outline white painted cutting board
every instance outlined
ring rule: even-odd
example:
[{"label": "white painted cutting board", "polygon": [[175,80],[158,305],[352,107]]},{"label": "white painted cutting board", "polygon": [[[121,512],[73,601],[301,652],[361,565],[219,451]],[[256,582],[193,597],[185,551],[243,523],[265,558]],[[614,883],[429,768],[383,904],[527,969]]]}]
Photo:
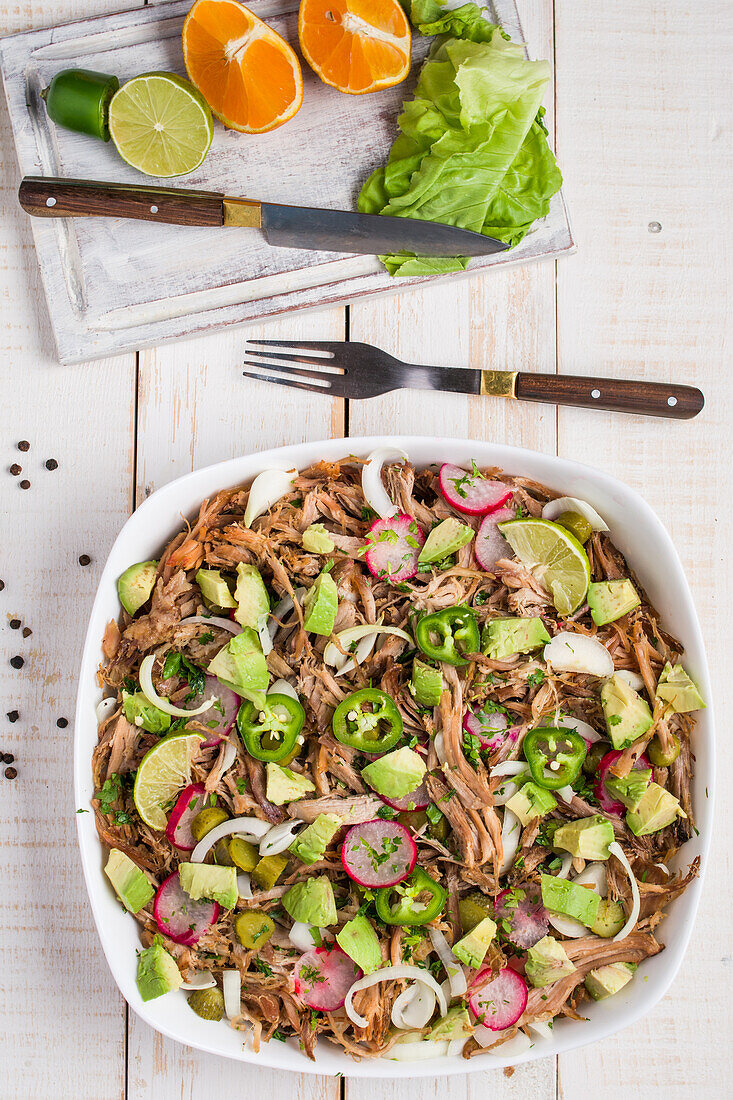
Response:
[{"label": "white painted cutting board", "polygon": [[[60,361],[76,362],[205,332],[215,327],[259,320],[298,308],[327,305],[414,285],[425,280],[390,278],[376,258],[270,247],[258,231],[184,228],[108,219],[31,220]],[[353,210],[362,181],[385,159],[394,136],[400,107],[431,42],[416,36],[413,46],[413,74],[404,85],[373,94],[349,97],[325,85],[303,63],[304,105],[292,121],[270,134],[251,136],[227,130],[217,123],[210,153],[198,172],[167,183],[286,203]],[[141,183],[144,178],[123,162],[111,145],[51,125],[39,94],[58,70],[77,65],[117,75],[121,82],[147,70],[172,70],[185,75],[180,42],[181,25],[192,0],[175,1],[12,36],[0,42],[0,61],[20,167],[19,176],[40,174]],[[557,256],[574,249],[562,195],[556,195],[549,213],[513,251],[472,261],[470,271]],[[252,8],[290,41],[297,45],[297,0],[254,0]],[[492,16],[518,42],[523,36],[513,0],[493,0]]]}]

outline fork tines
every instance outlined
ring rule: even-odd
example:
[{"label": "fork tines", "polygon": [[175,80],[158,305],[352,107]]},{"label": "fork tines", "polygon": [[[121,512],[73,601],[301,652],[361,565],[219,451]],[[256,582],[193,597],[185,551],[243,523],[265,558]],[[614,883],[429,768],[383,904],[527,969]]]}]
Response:
[{"label": "fork tines", "polygon": [[[344,396],[343,381],[346,372],[345,368],[334,365],[330,362],[334,357],[332,346],[327,342],[286,342],[274,340],[246,341],[243,363],[246,367],[256,367],[260,370],[243,370],[243,376],[300,389],[337,396]],[[313,369],[306,369],[296,364],[303,364]],[[256,350],[263,347],[268,350]]]}]

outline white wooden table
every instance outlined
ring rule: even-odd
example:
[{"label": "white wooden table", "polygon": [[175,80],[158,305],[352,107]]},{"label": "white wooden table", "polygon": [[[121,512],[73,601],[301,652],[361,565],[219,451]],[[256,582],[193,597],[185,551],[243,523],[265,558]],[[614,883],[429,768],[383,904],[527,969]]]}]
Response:
[{"label": "white wooden table", "polygon": [[[520,0],[519,7],[533,56],[555,58],[555,102],[547,105],[580,251],[563,262],[487,274],[354,306],[293,316],[255,331],[259,336],[365,339],[414,361],[615,375],[698,383],[708,395],[704,414],[687,424],[531,406],[511,406],[455,395],[394,395],[346,409],[341,402],[244,382],[239,371],[243,330],[75,367],[56,365],[28,224],[14,202],[18,173],[3,104],[0,251],[1,500],[0,599],[0,751],[15,754],[18,779],[0,781],[0,1096],[9,1100],[176,1100],[186,1097],[373,1100],[429,1100],[432,1096],[544,1100],[714,1098],[729,1095],[732,885],[730,788],[733,778],[728,729],[730,582],[733,392],[725,354],[727,310],[725,237],[730,218],[730,8],[726,0],[597,4],[573,0]],[[164,1040],[125,1009],[97,943],[77,858],[70,758],[72,728],[57,722],[72,715],[80,646],[97,579],[110,545],[131,508],[153,489],[194,467],[280,443],[389,429],[509,441],[593,463],[637,487],[657,510],[680,548],[699,607],[719,694],[719,822],[701,912],[689,953],[669,995],[645,1021],[594,1047],[516,1070],[399,1085],[285,1075],[218,1060]],[[2,34],[127,6],[123,0],[23,0],[0,13]],[[26,661],[19,671],[9,664],[16,654]],[[33,632],[10,628],[12,618]]]}]

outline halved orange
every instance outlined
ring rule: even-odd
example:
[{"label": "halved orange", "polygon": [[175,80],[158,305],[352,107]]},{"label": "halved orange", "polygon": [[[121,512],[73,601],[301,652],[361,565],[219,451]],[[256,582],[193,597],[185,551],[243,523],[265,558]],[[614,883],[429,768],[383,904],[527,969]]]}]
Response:
[{"label": "halved orange", "polygon": [[184,61],[189,77],[205,98],[215,116],[228,127],[246,133],[262,133],[277,128],[294,116],[302,104],[303,88],[301,67],[296,54],[284,39],[237,0],[196,0],[184,23],[182,35]]},{"label": "halved orange", "polygon": [[350,94],[364,94],[397,84],[406,78],[410,65],[411,33],[409,23],[398,0],[301,0],[299,12],[299,36],[302,52],[308,63],[324,82]]}]

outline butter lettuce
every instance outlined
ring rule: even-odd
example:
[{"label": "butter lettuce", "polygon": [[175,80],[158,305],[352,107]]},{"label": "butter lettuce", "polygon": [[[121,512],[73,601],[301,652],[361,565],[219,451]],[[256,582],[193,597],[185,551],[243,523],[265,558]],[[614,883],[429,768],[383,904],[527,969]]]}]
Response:
[{"label": "butter lettuce", "polygon": [[[392,146],[387,164],[377,169],[365,182],[358,200],[359,211],[443,222],[494,236],[512,247],[522,240],[535,220],[548,212],[550,199],[561,187],[562,178],[548,144],[540,104],[552,73],[547,61],[527,61],[521,46],[509,41],[501,29],[487,22],[475,3],[445,13],[433,0],[414,0],[411,17],[423,34],[442,34],[421,70],[414,98],[406,102],[397,124],[401,132]],[[403,253],[380,257],[391,275],[411,276],[438,274],[466,269],[468,258],[422,258]]]}]

